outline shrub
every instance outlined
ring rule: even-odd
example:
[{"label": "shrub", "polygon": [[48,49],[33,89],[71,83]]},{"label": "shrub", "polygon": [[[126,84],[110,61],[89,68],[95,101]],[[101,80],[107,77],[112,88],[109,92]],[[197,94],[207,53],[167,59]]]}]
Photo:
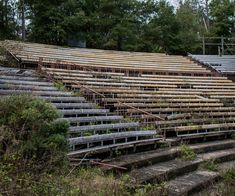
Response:
[{"label": "shrub", "polygon": [[36,164],[40,170],[47,168],[48,163],[60,164],[67,150],[67,136],[68,124],[65,122],[55,122],[55,119],[59,117],[57,110],[50,104],[44,101],[28,95],[21,95],[19,96],[13,96],[0,99],[0,138],[0,156],[3,158],[14,154],[19,159],[38,162],[39,160],[41,164]]},{"label": "shrub", "polygon": [[196,155],[192,149],[191,149],[186,145],[184,144],[180,146],[179,154],[181,159],[185,160],[189,160],[190,161],[195,160],[196,156]]},{"label": "shrub", "polygon": [[63,171],[62,168],[67,165],[66,153],[68,148],[67,137],[68,126],[67,122],[58,122],[54,120],[59,117],[59,115],[56,108],[42,100],[28,95],[20,95],[0,98],[0,180],[0,195],[37,195],[55,193],[56,194],[61,192],[59,184],[64,182],[56,180],[58,179],[50,175],[50,173],[59,173]]}]

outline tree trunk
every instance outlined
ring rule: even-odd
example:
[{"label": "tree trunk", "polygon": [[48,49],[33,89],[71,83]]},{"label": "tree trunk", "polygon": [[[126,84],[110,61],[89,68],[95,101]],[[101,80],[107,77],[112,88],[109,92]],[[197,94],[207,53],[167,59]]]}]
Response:
[{"label": "tree trunk", "polygon": [[22,0],[21,3],[21,8],[22,16],[21,14],[22,18],[22,40],[25,41],[26,35],[25,20],[25,7],[24,0]]},{"label": "tree trunk", "polygon": [[210,0],[205,0],[206,12],[206,19],[207,29],[209,30],[210,23],[209,18],[209,2],[208,1]]}]

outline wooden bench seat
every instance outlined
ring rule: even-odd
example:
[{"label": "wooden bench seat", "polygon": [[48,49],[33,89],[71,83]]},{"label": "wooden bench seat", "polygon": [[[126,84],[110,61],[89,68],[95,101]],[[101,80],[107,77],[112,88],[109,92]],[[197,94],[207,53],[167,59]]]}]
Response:
[{"label": "wooden bench seat", "polygon": [[63,61],[70,61],[86,63],[93,63],[96,65],[102,64],[106,64],[110,63],[112,65],[116,65],[123,64],[126,66],[131,66],[129,65],[136,66],[155,66],[176,67],[182,67],[200,69],[206,69],[201,66],[198,66],[198,65],[183,58],[179,60],[175,59],[173,60],[170,55],[169,58],[160,59],[155,57],[154,61],[147,61],[147,59],[143,60],[142,59],[136,60],[134,59],[136,58],[128,59],[123,59],[119,60],[114,58],[110,59],[104,58],[106,57],[99,58],[99,55],[92,58],[88,56],[79,54],[75,55],[68,54],[66,55],[65,53],[61,54],[55,53],[52,54],[45,51],[41,51],[40,53],[36,51],[27,51],[25,50],[21,52],[17,52],[17,56],[27,59],[43,57],[46,59],[52,58],[53,60],[60,59],[62,55],[63,57]]},{"label": "wooden bench seat", "polygon": [[123,116],[117,116],[113,115],[115,116],[98,116],[82,117],[78,117],[62,118],[56,120],[59,121],[63,121],[65,120],[69,122],[70,123],[78,123],[76,124],[82,123],[86,123],[90,122],[88,123],[99,122],[118,122],[124,119]]},{"label": "wooden bench seat", "polygon": [[45,96],[65,96],[63,97],[71,96],[71,93],[70,92],[66,92],[52,91],[44,91],[28,90],[4,90],[0,89],[0,95],[11,95],[28,94],[36,95]]},{"label": "wooden bench seat", "polygon": [[178,132],[177,137],[179,138],[183,138],[181,139],[185,138],[187,139],[194,138],[209,137],[223,135],[230,135],[235,132],[235,130],[225,130],[221,131],[206,131],[198,133],[194,133],[180,134]]},{"label": "wooden bench seat", "polygon": [[[181,69],[180,69],[177,67],[168,67],[160,66],[159,69],[156,65],[154,66],[145,66],[135,65],[137,66],[131,65],[125,65],[124,67],[124,64],[113,65],[109,63],[106,64],[102,63],[98,63],[97,61],[91,62],[85,62],[84,60],[80,60],[76,61],[73,57],[73,59],[66,59],[66,57],[63,57],[64,64],[72,64],[76,66],[81,66],[91,68],[97,68],[97,67],[101,68],[105,68],[109,69],[111,68],[121,70],[119,69],[141,71],[152,71],[163,72],[167,72],[170,70],[172,71],[170,72],[185,73],[200,73],[204,74],[206,73],[210,73],[210,71],[203,68],[200,68],[196,67],[191,69],[186,67]],[[51,56],[39,55],[38,57],[32,56],[17,55],[16,54],[17,58],[21,58],[24,61],[26,61],[31,63],[35,63],[39,62],[39,58],[45,58],[44,63],[55,63],[62,58],[52,58]],[[66,63],[66,61],[68,62],[70,63]]]},{"label": "wooden bench seat", "polygon": [[125,103],[218,103],[219,101],[219,99],[192,99],[188,99],[182,98],[184,99],[177,98],[173,99],[165,98],[160,99],[156,98],[146,98],[139,97],[135,98],[102,98],[102,101],[106,102],[115,103],[119,101]]},{"label": "wooden bench seat", "polygon": [[84,149],[72,151],[68,153],[68,156],[71,157],[80,157],[85,155],[88,154],[90,155],[95,154],[106,152],[111,152],[117,150],[125,149],[130,148],[134,148],[134,153],[137,146],[144,146],[148,145],[155,144],[161,140],[163,139],[161,137],[157,137],[157,138],[148,139],[144,139],[140,140],[127,142],[123,143],[118,143],[110,145],[102,146],[91,148]]},{"label": "wooden bench seat", "polygon": [[63,74],[65,75],[63,75],[55,73],[54,77],[58,79],[77,81],[85,81],[89,82],[90,81],[101,82],[105,82],[110,83],[108,82],[118,83],[136,84],[137,83],[144,84],[148,85],[146,84],[155,85],[153,84],[160,85],[164,84],[175,85],[190,85],[194,88],[204,86],[208,86],[208,87],[212,86],[217,86],[221,87],[226,86],[235,86],[235,84],[231,82],[212,82],[214,81],[207,82],[203,82],[199,80],[197,81],[172,81],[168,80],[164,81],[152,81],[144,79],[140,77],[139,78],[135,77],[137,79],[133,80],[128,80],[121,77],[115,78],[103,78],[85,77],[80,77]]},{"label": "wooden bench seat", "polygon": [[56,106],[56,108],[61,109],[94,109],[96,108],[96,104],[90,103],[54,103],[52,104]]},{"label": "wooden bench seat", "polygon": [[57,88],[56,87],[48,86],[50,87],[46,86],[41,86],[25,85],[18,85],[6,83],[2,84],[0,81],[0,89],[11,90],[9,89],[15,90],[13,89],[20,90],[29,90],[44,91],[57,91]]},{"label": "wooden bench seat", "polygon": [[217,118],[215,119],[209,116],[205,117],[207,118],[196,118],[184,119],[172,120],[158,121],[157,120],[155,124],[160,128],[166,126],[174,126],[186,124],[203,124],[213,122],[223,122],[221,123],[230,122],[235,122],[235,117],[229,117],[231,116],[224,118]]},{"label": "wooden bench seat", "polygon": [[[161,113],[178,112],[200,112],[198,113],[203,112],[208,112],[208,111],[212,112],[227,111],[231,112],[235,110],[235,107],[199,107],[201,108],[197,107],[199,108],[146,108],[145,111],[150,112],[157,113]],[[127,112],[132,113],[136,113],[139,112],[133,109],[127,109]]]},{"label": "wooden bench seat", "polygon": [[[166,91],[160,91],[157,87],[155,88],[149,88],[148,90],[148,87],[140,88],[135,88],[123,87],[125,88],[119,87],[108,87],[110,86],[105,87],[101,87],[84,85],[82,86],[85,87],[90,88],[102,94],[125,94],[130,92],[130,88],[131,90],[131,92],[137,94],[175,94],[180,95],[178,94],[185,95],[191,95],[202,94],[202,92],[187,92],[181,91],[183,92],[177,91],[172,92]],[[82,91],[83,92],[87,90],[81,89],[81,87],[77,85],[71,85],[72,89],[78,89]]]},{"label": "wooden bench seat", "polygon": [[136,94],[130,93],[128,94],[118,94],[117,97],[120,98],[139,98],[137,97],[142,98],[162,98],[173,99],[177,98],[175,99],[180,98],[191,99],[191,98],[193,99],[197,97],[194,95],[160,95],[162,94],[157,95],[153,94],[155,95],[149,94]]},{"label": "wooden bench seat", "polygon": [[41,78],[29,76],[25,77],[27,76],[22,76],[18,75],[20,76],[14,74],[14,75],[11,76],[7,75],[0,75],[0,79],[11,80],[20,80],[27,81],[40,82],[44,81],[49,83],[49,84],[53,85],[54,84],[48,81],[44,78]]},{"label": "wooden bench seat", "polygon": [[81,137],[71,138],[69,140],[70,145],[74,145],[87,144],[95,142],[106,141],[112,140],[113,141],[119,139],[125,138],[134,137],[152,136],[156,136],[156,131],[128,131],[126,132],[120,132],[107,134],[103,134],[90,136]]},{"label": "wooden bench seat", "polygon": [[174,129],[176,132],[187,131],[201,130],[208,129],[206,130],[211,129],[215,129],[220,128],[222,129],[233,128],[235,127],[235,123],[223,123],[219,124],[209,124],[205,125],[207,124],[200,125],[186,126],[174,127]]},{"label": "wooden bench seat", "polygon": [[[122,87],[120,86],[126,87],[124,86],[131,87],[154,87],[159,88],[157,87],[162,87],[177,88],[177,86],[175,85],[160,84],[156,85],[152,84],[151,86],[151,84],[147,85],[139,83],[138,85],[138,83],[134,83],[130,84],[123,83],[111,82],[113,83],[99,82],[94,81],[90,82],[89,80],[89,82],[81,80],[77,83],[79,83],[83,85],[102,86],[100,87],[105,86],[113,86],[118,87],[118,86]],[[69,84],[73,85],[73,81],[75,80],[65,80],[64,78],[63,83],[68,84]]]},{"label": "wooden bench seat", "polygon": [[82,134],[84,132],[93,132],[94,134],[98,131],[106,132],[108,131],[115,130],[119,131],[125,129],[131,129],[139,127],[139,123],[116,123],[114,124],[107,124],[84,126],[78,126],[70,127],[69,130],[70,133],[80,133]]},{"label": "wooden bench seat", "polygon": [[44,52],[38,54],[37,55],[35,51],[33,52],[27,53],[29,54],[28,56],[26,51],[22,51],[24,52],[19,52],[16,56],[22,59],[22,60],[39,61],[39,58],[51,59],[53,61],[62,60],[66,62],[66,61],[79,64],[88,65],[99,67],[104,66],[110,66],[108,67],[116,66],[129,67],[134,68],[134,67],[138,68],[140,67],[158,69],[156,68],[162,69],[160,68],[171,69],[178,69],[185,70],[200,71],[204,70],[205,71],[209,71],[204,68],[191,63],[185,63],[169,62],[161,62],[149,63],[144,61],[142,62],[137,62],[137,63],[128,61],[116,62],[113,60],[106,61],[106,60],[96,58],[92,59],[84,57],[82,57],[72,56],[72,58],[63,54],[63,58],[61,59],[61,55],[52,54],[47,54]]},{"label": "wooden bench seat", "polygon": [[[151,104],[145,103],[128,103],[128,105],[139,108],[165,108],[173,107],[171,108],[178,107],[183,108],[188,107],[186,108],[197,107],[219,107],[223,106],[223,103],[189,103],[191,104],[183,103],[155,103]],[[127,108],[128,107],[124,105],[119,103],[114,104],[115,107],[123,108]]]},{"label": "wooden bench seat", "polygon": [[[231,83],[232,81],[227,79],[226,77],[209,77],[185,76],[181,76],[157,75],[151,75],[141,74],[141,77],[135,77],[125,76],[124,73],[106,72],[91,71],[77,70],[72,70],[53,68],[42,68],[49,73],[55,73],[59,75],[61,74],[62,75],[69,76],[75,74],[76,76],[76,74],[80,75],[81,73],[86,74],[87,74],[87,78],[92,75],[103,75],[110,76],[112,80],[113,79],[121,79],[134,80],[139,80],[146,81],[146,79],[149,81],[162,81],[187,82],[195,82],[212,83],[210,82],[217,83],[226,83],[230,82]],[[118,75],[117,77],[114,75]]]},{"label": "wooden bench seat", "polygon": [[225,95],[227,96],[221,95],[211,95],[210,97],[213,99],[235,99],[235,95]]},{"label": "wooden bench seat", "polygon": [[[217,80],[228,80],[227,78],[223,76],[218,76],[220,77],[216,76],[189,76],[173,75],[164,75],[164,78],[175,79],[189,79],[190,81],[191,77],[193,79],[203,80],[204,79],[208,80],[212,80],[212,81],[216,79]],[[141,74],[141,77],[144,78],[159,78],[159,75],[157,75],[151,74],[153,75],[147,74]]]},{"label": "wooden bench seat", "polygon": [[86,101],[84,97],[77,97],[73,96],[63,97],[56,97],[50,96],[52,97],[42,96],[44,97],[39,96],[38,97],[42,98],[47,101],[49,102],[56,103],[86,103]]},{"label": "wooden bench seat", "polygon": [[91,70],[78,70],[74,69],[76,70],[70,69],[71,70],[66,69],[58,68],[42,67],[41,69],[44,71],[46,71],[48,73],[56,73],[60,74],[64,75],[62,74],[74,75],[79,74],[77,75],[84,74],[88,76],[99,75],[109,75],[113,77],[120,77],[118,76],[122,77],[126,75],[124,73],[110,72],[102,72]]},{"label": "wooden bench seat", "polygon": [[16,84],[17,85],[27,85],[42,86],[54,86],[54,84],[49,82],[42,82],[26,81],[21,80],[23,81],[15,80],[5,79],[1,79],[0,77],[0,83]]},{"label": "wooden bench seat", "polygon": [[69,109],[71,110],[65,109],[67,110],[61,110],[60,112],[64,115],[76,115],[76,116],[84,114],[98,114],[100,115],[104,114],[108,114],[109,112],[109,110],[107,109]]}]

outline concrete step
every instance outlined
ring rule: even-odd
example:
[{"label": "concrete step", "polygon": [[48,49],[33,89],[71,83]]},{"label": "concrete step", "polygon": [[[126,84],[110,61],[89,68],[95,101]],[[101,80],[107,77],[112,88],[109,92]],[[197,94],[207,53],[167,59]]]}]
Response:
[{"label": "concrete step", "polygon": [[183,176],[174,180],[169,183],[168,191],[168,195],[171,196],[180,196],[189,195],[192,191],[196,191],[197,189],[201,190],[200,189],[204,188],[219,178],[219,174],[216,172],[209,171],[203,170],[198,170]]},{"label": "concrete step", "polygon": [[[221,175],[222,171],[226,171],[226,170],[235,166],[235,161],[230,161],[220,164],[219,165],[219,172],[208,171],[204,169],[202,169],[186,174],[168,182],[168,188],[167,186],[169,196],[175,196],[190,195],[203,189],[207,189],[208,192],[209,190],[210,185],[214,184],[216,180],[222,179]],[[206,193],[204,194],[199,194],[197,193],[197,195],[207,195]]]},{"label": "concrete step", "polygon": [[133,183],[136,184],[143,184],[153,182],[159,182],[171,179],[172,178],[182,175],[186,173],[191,172],[197,169],[199,165],[205,161],[212,159],[216,162],[223,162],[233,160],[235,159],[235,148],[229,148],[231,149],[220,150],[212,152],[204,153],[197,155],[197,158],[193,161],[186,161],[178,159],[170,160],[172,161],[162,162],[158,163],[154,165],[132,170],[129,174]]},{"label": "concrete step", "polygon": [[[146,152],[138,153],[130,155],[126,155],[116,158],[115,159],[108,162],[110,165],[114,165],[127,168],[129,170],[133,168],[138,168],[146,166],[150,164],[154,164],[160,162],[166,161],[174,159],[177,155],[179,151],[179,147],[173,147],[171,148],[158,149],[156,150]],[[209,152],[217,150],[221,150],[229,148],[235,147],[235,140],[221,140],[219,141],[207,142],[205,143],[189,145],[190,148],[194,150],[194,152],[198,154],[198,153]]]}]

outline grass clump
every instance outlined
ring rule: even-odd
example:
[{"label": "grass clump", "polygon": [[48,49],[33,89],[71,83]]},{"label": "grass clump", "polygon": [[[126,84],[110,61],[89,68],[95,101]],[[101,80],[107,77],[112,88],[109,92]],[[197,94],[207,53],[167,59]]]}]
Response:
[{"label": "grass clump", "polygon": [[183,143],[180,147],[179,151],[179,155],[182,160],[191,161],[195,160],[196,159],[196,155],[194,151],[188,146],[184,144]]},{"label": "grass clump", "polygon": [[206,169],[210,171],[218,171],[219,168],[218,163],[217,165],[213,159],[209,159],[211,160],[208,160],[203,163],[202,162],[202,166],[205,170]]},{"label": "grass clump", "polygon": [[223,175],[222,175],[224,180],[226,180],[224,181],[234,186],[235,188],[235,166],[232,166],[234,167],[227,169],[224,173],[223,171]]},{"label": "grass clump", "polygon": [[165,182],[163,182],[159,184],[153,184],[155,185],[149,184],[143,186],[145,187],[137,189],[135,190],[135,194],[133,195],[138,196],[166,196],[168,195],[167,188],[167,183]]}]

